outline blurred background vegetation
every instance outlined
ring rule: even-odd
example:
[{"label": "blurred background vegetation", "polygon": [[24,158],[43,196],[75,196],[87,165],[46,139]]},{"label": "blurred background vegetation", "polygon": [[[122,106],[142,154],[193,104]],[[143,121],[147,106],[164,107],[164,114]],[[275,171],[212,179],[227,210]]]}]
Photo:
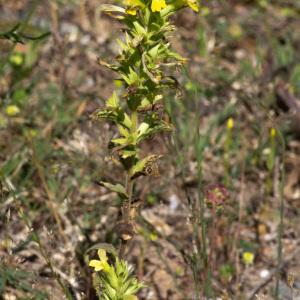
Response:
[{"label": "blurred background vegetation", "polygon": [[[181,93],[167,95],[167,113],[163,117],[172,121],[176,128],[172,135],[155,138],[143,146],[143,150],[164,154],[158,178],[152,178],[134,187],[144,203],[139,219],[139,236],[132,242],[128,259],[136,268],[136,273],[147,285],[140,294],[140,299],[195,299],[204,293],[212,298],[233,299],[267,299],[296,299],[300,283],[299,243],[300,183],[300,2],[293,0],[203,0],[199,14],[183,9],[173,21],[178,29],[171,39],[174,48],[189,60],[183,72],[174,74],[181,84]],[[95,299],[90,271],[85,260],[85,251],[96,243],[118,243],[115,227],[119,209],[118,198],[95,183],[105,178],[116,182],[121,177],[109,155],[107,144],[116,131],[112,125],[93,121],[91,114],[104,104],[114,88],[114,74],[97,64],[99,58],[111,61],[119,54],[116,38],[121,36],[121,25],[99,11],[99,4],[105,0],[1,1],[0,5],[0,280],[0,299]],[[202,200],[205,189],[212,184],[223,184],[231,195],[218,215],[213,215]],[[205,265],[206,255],[213,264]]]}]

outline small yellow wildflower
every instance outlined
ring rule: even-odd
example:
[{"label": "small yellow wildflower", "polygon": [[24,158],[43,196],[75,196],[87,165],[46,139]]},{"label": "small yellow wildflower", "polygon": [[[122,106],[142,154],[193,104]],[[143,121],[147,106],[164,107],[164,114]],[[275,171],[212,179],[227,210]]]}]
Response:
[{"label": "small yellow wildflower", "polygon": [[107,252],[103,249],[99,249],[98,251],[98,255],[100,259],[101,260],[92,260],[89,262],[89,266],[94,268],[95,272],[103,270],[105,272],[109,272],[110,268],[110,266],[107,261],[108,259],[106,253]]},{"label": "small yellow wildflower", "polygon": [[230,131],[234,126],[234,122],[233,118],[229,118],[227,122],[227,127]]},{"label": "small yellow wildflower", "polygon": [[20,113],[20,110],[18,106],[14,105],[10,105],[6,107],[6,113],[9,117],[13,117]]},{"label": "small yellow wildflower", "polygon": [[248,265],[253,264],[254,258],[254,254],[251,252],[244,252],[242,257],[245,264]]},{"label": "small yellow wildflower", "polygon": [[166,4],[165,0],[152,0],[151,9],[154,12],[158,12],[165,8],[166,8]]},{"label": "small yellow wildflower", "polygon": [[156,241],[158,238],[157,234],[153,232],[151,233],[150,234],[150,240],[152,241]]},{"label": "small yellow wildflower", "polygon": [[22,65],[24,59],[23,58],[22,54],[18,52],[15,52],[17,53],[13,53],[10,57],[9,60],[11,63],[12,64],[16,66],[18,66]]},{"label": "small yellow wildflower", "polygon": [[190,8],[196,12],[199,12],[199,6],[197,0],[187,0],[187,4]]},{"label": "small yellow wildflower", "polygon": [[276,129],[275,128],[271,128],[270,134],[271,138],[274,138],[276,135]]}]

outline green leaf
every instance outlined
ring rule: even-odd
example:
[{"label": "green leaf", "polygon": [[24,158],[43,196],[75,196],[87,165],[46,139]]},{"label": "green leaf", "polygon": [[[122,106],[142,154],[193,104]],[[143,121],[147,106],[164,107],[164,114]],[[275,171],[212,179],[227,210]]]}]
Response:
[{"label": "green leaf", "polygon": [[144,27],[140,25],[136,20],[134,23],[133,21],[133,25],[137,33],[137,34],[142,35],[146,35],[147,33],[147,32]]},{"label": "green leaf", "polygon": [[125,52],[127,52],[129,47],[124,42],[119,39],[116,40],[120,48]]},{"label": "green leaf", "polygon": [[111,191],[114,192],[118,193],[119,195],[123,197],[128,198],[128,195],[126,191],[125,187],[120,184],[113,184],[106,182],[101,181],[100,183],[99,181],[99,184],[105,187]]},{"label": "green leaf", "polygon": [[116,124],[120,124],[124,126],[129,129],[131,128],[132,124],[132,123],[129,117],[122,109],[118,108],[108,107],[109,108],[99,111],[95,111],[97,112],[93,115],[97,118],[102,119],[106,119],[116,123]]},{"label": "green leaf", "polygon": [[149,128],[149,124],[144,122],[143,122],[139,125],[138,132],[138,137],[143,136],[141,135],[146,134]]},{"label": "green leaf", "polygon": [[125,128],[121,125],[118,125],[118,128],[121,135],[127,138],[130,136],[130,132]]},{"label": "green leaf", "polygon": [[139,134],[137,142],[141,142],[141,141],[154,135],[160,132],[167,131],[169,132],[173,130],[173,128],[172,124],[170,124],[161,120],[159,123],[153,125],[145,131],[144,132],[143,134]]},{"label": "green leaf", "polygon": [[123,124],[129,129],[131,128],[132,124],[131,118],[125,113],[124,114],[124,119]]},{"label": "green leaf", "polygon": [[128,141],[127,138],[115,138],[117,139],[112,139],[111,142],[115,144],[123,145],[127,144]]},{"label": "green leaf", "polygon": [[119,100],[117,95],[115,91],[109,99],[108,99],[106,103],[107,107],[117,108],[119,105]]},{"label": "green leaf", "polygon": [[273,147],[271,147],[269,155],[268,155],[266,163],[267,165],[268,170],[271,171],[274,169],[276,154],[275,148]]},{"label": "green leaf", "polygon": [[157,44],[157,45],[153,47],[153,48],[149,50],[148,54],[150,55],[153,60],[157,58],[155,57],[157,57],[160,45],[161,44]]},{"label": "green leaf", "polygon": [[149,156],[137,162],[130,170],[131,178],[136,178],[142,175],[146,175],[144,171],[147,165],[148,166],[154,165],[156,161],[162,157],[161,155],[149,155]]},{"label": "green leaf", "polygon": [[124,159],[134,156],[137,154],[136,150],[123,150],[121,154],[121,157]]},{"label": "green leaf", "polygon": [[138,82],[139,80],[139,75],[132,69],[134,68],[129,67],[129,74],[121,74],[121,75],[124,80],[128,85],[132,85]]},{"label": "green leaf", "polygon": [[146,159],[143,159],[137,162],[132,168],[130,172],[131,173],[131,177],[138,177],[135,175],[139,175],[138,174],[142,175],[144,169],[148,160],[148,158],[144,158]]}]

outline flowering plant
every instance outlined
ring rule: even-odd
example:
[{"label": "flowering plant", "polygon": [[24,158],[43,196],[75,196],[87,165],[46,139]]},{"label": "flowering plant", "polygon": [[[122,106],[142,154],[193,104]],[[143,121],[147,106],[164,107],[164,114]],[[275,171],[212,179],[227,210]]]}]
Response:
[{"label": "flowering plant", "polygon": [[[118,130],[118,137],[112,139],[109,145],[112,151],[112,155],[117,157],[124,169],[125,173],[124,184],[101,181],[100,184],[113,192],[117,193],[122,201],[122,218],[116,226],[121,240],[119,255],[122,259],[125,255],[128,241],[133,238],[135,231],[135,218],[137,206],[134,202],[133,187],[136,180],[140,177],[145,176],[158,175],[156,162],[162,155],[150,154],[144,158],[140,156],[140,143],[161,132],[172,131],[173,126],[162,117],[164,110],[164,91],[168,88],[178,90],[178,81],[169,73],[174,69],[182,66],[186,60],[177,53],[171,50],[167,37],[175,30],[175,26],[170,22],[170,16],[183,7],[189,7],[198,12],[198,5],[196,0],[122,0],[119,5],[113,5],[105,4],[100,7],[102,11],[121,21],[126,26],[124,39],[117,40],[121,51],[112,64],[100,59],[99,63],[117,73],[117,79],[119,83],[119,87],[106,102],[105,107],[94,114],[97,119],[105,119],[114,123]],[[101,269],[106,273],[107,266],[104,259],[97,262],[92,260],[90,264],[96,271]]]},{"label": "flowering plant", "polygon": [[101,260],[90,260],[89,266],[93,267],[95,271],[93,280],[99,299],[104,300],[136,300],[137,298],[135,294],[144,284],[140,283],[131,275],[132,271],[132,267],[128,265],[126,261],[117,259],[119,258],[115,256],[115,264],[108,264],[108,258],[104,249],[98,249],[98,255]]}]

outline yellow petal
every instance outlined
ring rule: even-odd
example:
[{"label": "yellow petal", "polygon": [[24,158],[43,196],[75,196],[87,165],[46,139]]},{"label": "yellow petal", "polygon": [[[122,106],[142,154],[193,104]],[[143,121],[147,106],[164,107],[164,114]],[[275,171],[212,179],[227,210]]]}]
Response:
[{"label": "yellow petal", "polygon": [[89,266],[92,267],[94,267],[95,271],[101,271],[103,268],[102,263],[100,261],[96,260],[92,260],[89,262]]},{"label": "yellow petal", "polygon": [[190,8],[196,12],[199,12],[199,8],[197,0],[187,0],[187,3]]},{"label": "yellow petal", "polygon": [[138,11],[134,8],[127,8],[126,11],[127,14],[130,15],[134,15],[135,16],[137,12]]},{"label": "yellow petal", "polygon": [[98,255],[100,259],[101,262],[107,262],[108,258],[107,259],[106,251],[103,249],[99,249],[98,251]]},{"label": "yellow petal", "polygon": [[234,126],[234,123],[233,118],[229,118],[227,122],[227,127],[230,131]]},{"label": "yellow petal", "polygon": [[6,107],[6,113],[9,117],[13,117],[20,113],[20,110],[18,106],[14,105],[10,105]]},{"label": "yellow petal", "polygon": [[270,134],[272,139],[273,138],[276,136],[276,129],[275,128],[271,128]]},{"label": "yellow petal", "polygon": [[22,55],[22,54],[17,52],[17,53],[12,54],[10,58],[10,62],[15,65],[18,66],[19,66],[23,63],[24,59]]},{"label": "yellow petal", "polygon": [[158,12],[165,8],[166,7],[166,3],[165,0],[152,0],[151,9],[154,12]]},{"label": "yellow petal", "polygon": [[244,263],[248,265],[253,263],[254,259],[254,254],[250,252],[244,252],[243,255],[243,259]]}]

